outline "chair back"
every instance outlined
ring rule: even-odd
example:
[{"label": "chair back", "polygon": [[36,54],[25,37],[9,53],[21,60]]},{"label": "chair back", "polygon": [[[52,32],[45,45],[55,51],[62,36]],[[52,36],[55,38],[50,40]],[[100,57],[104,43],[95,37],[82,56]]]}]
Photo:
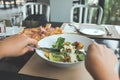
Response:
[{"label": "chair back", "polygon": [[34,14],[36,15],[38,14],[42,14],[46,15],[47,20],[49,23],[50,11],[50,6],[48,4],[44,3],[43,3],[30,2],[26,3],[23,7],[23,12],[22,10],[23,14],[23,21],[27,16],[31,15],[35,15]]},{"label": "chair back", "polygon": [[[93,22],[94,20],[96,24],[101,24],[102,17],[103,15],[103,11],[102,7],[94,5],[87,5],[77,4],[79,5],[75,5],[71,8],[70,21],[71,22],[76,22],[75,19],[76,18],[78,19],[76,20],[80,23],[95,23]],[[75,13],[77,13],[77,15],[75,18]]]}]

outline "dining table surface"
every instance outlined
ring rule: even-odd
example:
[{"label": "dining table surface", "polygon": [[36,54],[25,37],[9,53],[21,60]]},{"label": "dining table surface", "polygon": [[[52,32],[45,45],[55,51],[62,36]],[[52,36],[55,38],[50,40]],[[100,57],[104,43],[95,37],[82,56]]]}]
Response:
[{"label": "dining table surface", "polygon": [[[87,70],[86,70],[85,66],[84,61],[80,64],[72,67],[58,67],[51,65],[47,63],[39,57],[36,53],[36,51],[33,55],[27,62],[20,70],[18,73],[21,74],[29,75],[31,76],[42,77],[55,79],[62,80],[94,80]],[[88,37],[92,39],[103,40],[114,40],[119,42],[119,46],[120,44],[120,26],[116,25],[111,25],[101,24],[108,27],[110,32],[113,34],[111,35],[105,35],[107,34],[100,36],[87,35],[80,33],[72,33],[73,34],[77,34]],[[66,29],[69,29],[64,27],[69,23],[61,23],[63,24],[59,25],[63,30],[65,34],[66,32],[67,34],[71,34],[70,32],[68,33],[68,31],[65,32],[65,28]],[[85,24],[78,24],[80,28],[80,25],[87,25]],[[87,24],[90,25],[92,24]]]},{"label": "dining table surface", "polygon": [[[107,39],[116,40],[120,40],[120,26],[114,25],[100,24],[102,25],[92,24],[87,24],[83,23],[85,24],[73,23],[63,23],[61,27],[62,27],[63,31],[67,32],[68,33],[76,33],[71,31],[74,31],[72,30],[73,28],[67,24],[70,24],[75,25],[79,30],[82,26],[83,27],[87,26],[87,29],[89,27],[95,27],[93,26],[100,28],[101,27],[105,28],[105,30],[106,34],[102,35],[87,35],[80,32],[81,31],[77,32],[77,33],[83,36],[85,36],[89,37],[93,39]],[[108,35],[106,29],[107,27],[107,29],[111,34],[112,35]],[[94,29],[95,28],[93,28],[93,29]],[[89,32],[89,34],[90,34],[90,33]]]}]

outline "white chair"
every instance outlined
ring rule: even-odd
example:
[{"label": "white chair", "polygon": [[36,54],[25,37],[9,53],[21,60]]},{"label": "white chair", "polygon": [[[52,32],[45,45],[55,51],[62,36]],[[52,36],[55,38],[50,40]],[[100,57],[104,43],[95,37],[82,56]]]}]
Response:
[{"label": "white chair", "polygon": [[[84,5],[80,4],[78,5],[74,5],[71,9],[71,10],[70,14],[71,12],[70,17],[70,22],[77,22],[75,21],[74,20],[74,15],[76,11],[78,14],[77,16],[79,24],[80,23],[93,23],[93,17],[97,16],[96,23],[97,24],[101,24],[102,17],[103,15],[103,11],[102,7],[93,5]],[[96,15],[95,16],[95,14],[96,14]]]},{"label": "white chair", "polygon": [[50,15],[50,6],[48,5],[49,4],[43,3],[29,2],[24,5],[22,10],[23,14],[23,21],[28,15],[37,14],[42,14],[46,15],[47,20],[49,23]]}]

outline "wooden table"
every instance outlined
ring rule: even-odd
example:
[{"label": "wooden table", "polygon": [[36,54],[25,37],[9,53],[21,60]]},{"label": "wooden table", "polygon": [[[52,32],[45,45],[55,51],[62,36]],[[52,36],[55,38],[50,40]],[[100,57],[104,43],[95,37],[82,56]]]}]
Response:
[{"label": "wooden table", "polygon": [[69,68],[63,68],[52,66],[46,63],[35,53],[30,59],[19,72],[19,73],[26,74],[34,76],[38,76],[50,78],[62,80],[93,80],[92,78],[85,68],[84,63],[84,62],[77,66]]},{"label": "wooden table", "polygon": [[[103,25],[89,24],[85,24],[71,23],[74,25],[78,28],[80,28],[86,26],[97,26],[95,27],[107,26],[109,30],[112,34],[111,36],[106,34],[101,36],[97,36],[87,35],[80,33],[79,32],[80,35],[89,37],[95,39],[107,39],[116,40],[120,40],[120,32],[119,34],[120,30],[119,31],[120,27],[119,25],[119,29],[116,29],[116,26],[118,25],[104,25],[103,23]],[[75,32],[70,32],[66,30],[71,29],[73,29],[73,28],[68,26],[67,27],[68,23],[63,23],[61,27],[65,32],[67,31],[67,33],[73,33]],[[77,33],[75,33],[75,34],[76,34]]]},{"label": "wooden table", "polygon": [[[52,66],[43,61],[39,56],[35,53],[30,59],[23,67],[19,72],[19,73],[35,76],[44,77],[57,79],[62,80],[93,80],[93,79],[86,69],[84,65],[84,62],[79,65],[73,67],[67,68],[63,68]],[[100,37],[97,37],[98,38],[104,39],[105,38],[109,39],[113,39],[117,40],[116,39],[120,41],[120,34],[118,34],[118,33],[113,25],[109,25],[109,28],[112,33],[112,36],[109,36],[105,35]],[[87,37],[91,37],[93,36],[89,36]],[[65,25],[64,23],[62,26]],[[96,37],[92,37],[95,38],[96,38]]]}]

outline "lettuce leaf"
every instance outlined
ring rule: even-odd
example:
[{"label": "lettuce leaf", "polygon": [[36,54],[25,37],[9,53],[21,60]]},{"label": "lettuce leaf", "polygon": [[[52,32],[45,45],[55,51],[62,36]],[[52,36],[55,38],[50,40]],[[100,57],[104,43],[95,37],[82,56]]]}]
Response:
[{"label": "lettuce leaf", "polygon": [[54,53],[49,55],[49,59],[53,61],[60,61],[61,62],[64,58],[64,56],[63,55],[59,55]]},{"label": "lettuce leaf", "polygon": [[63,44],[65,40],[65,38],[59,37],[54,45],[51,46],[56,49],[60,49],[63,48]]}]

